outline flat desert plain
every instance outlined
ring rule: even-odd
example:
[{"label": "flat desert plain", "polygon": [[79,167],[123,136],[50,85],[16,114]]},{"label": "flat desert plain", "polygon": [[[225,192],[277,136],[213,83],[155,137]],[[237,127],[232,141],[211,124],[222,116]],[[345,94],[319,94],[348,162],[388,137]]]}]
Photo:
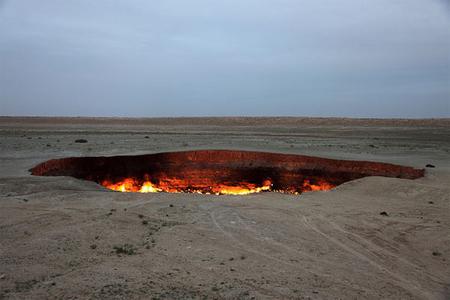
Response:
[{"label": "flat desert plain", "polygon": [[[147,119],[107,118],[27,118],[1,117],[0,126],[0,298],[7,299],[450,299],[450,120],[388,120],[301,118],[169,118]],[[142,154],[197,149],[237,149],[310,155],[338,159],[379,161],[425,169],[425,177],[413,180],[381,177],[367,177],[345,183],[329,191],[310,192],[297,195],[267,192],[241,196],[210,195],[179,193],[123,193],[110,191],[92,182],[68,177],[41,177],[29,175],[29,169],[48,159],[77,156],[107,156]],[[76,139],[86,139],[88,143],[75,143]]]}]

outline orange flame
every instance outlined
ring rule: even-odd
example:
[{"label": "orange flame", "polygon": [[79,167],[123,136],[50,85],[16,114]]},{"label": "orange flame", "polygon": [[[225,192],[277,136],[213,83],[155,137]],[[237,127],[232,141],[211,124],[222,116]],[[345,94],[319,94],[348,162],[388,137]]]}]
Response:
[{"label": "orange flame", "polygon": [[212,187],[211,191],[215,194],[220,195],[245,195],[253,193],[258,193],[264,191],[270,191],[272,188],[272,182],[269,180],[265,180],[262,186],[258,187],[257,185],[248,183],[241,184],[240,186],[219,185],[216,187]]},{"label": "orange flame", "polygon": [[[133,192],[148,193],[165,192],[176,193],[185,192],[206,194],[227,195],[244,195],[268,191],[273,191],[273,183],[269,180],[265,180],[261,185],[245,182],[239,183],[239,185],[231,184],[218,184],[207,186],[191,186],[184,180],[172,178],[167,178],[157,184],[151,182],[147,175],[144,180],[144,181],[133,178],[126,178],[117,182],[113,182],[106,180],[102,181],[100,185],[112,190],[122,192]],[[279,192],[284,192],[296,194],[300,192],[330,190],[335,186],[323,180],[314,180],[313,184],[310,180],[304,180],[304,181],[300,189],[293,187]]]},{"label": "orange flame", "polygon": [[306,192],[307,191],[324,191],[329,190],[335,187],[335,186],[325,181],[321,180],[319,180],[315,183],[314,184],[310,182],[311,181],[306,179],[303,183],[302,187],[303,189],[302,190]]},{"label": "orange flame", "polygon": [[145,181],[141,184],[135,179],[131,178],[127,178],[123,180],[116,183],[112,183],[112,182],[105,180],[100,184],[107,188],[115,191],[124,192],[139,192],[143,193],[156,192],[160,192],[163,190],[154,186],[154,184],[149,181]]},{"label": "orange flame", "polygon": [[243,183],[238,186],[234,185],[220,184],[203,188],[180,188],[184,186],[187,186],[185,182],[178,180],[171,179],[169,183],[164,181],[157,185],[153,183],[147,178],[143,182],[133,178],[126,178],[115,183],[108,180],[101,181],[101,185],[112,190],[122,192],[138,192],[142,193],[165,192],[175,193],[187,191],[194,193],[225,195],[243,195],[265,191],[270,191],[272,187],[272,183],[268,180],[264,181],[262,186],[257,186],[256,184],[248,183]]}]

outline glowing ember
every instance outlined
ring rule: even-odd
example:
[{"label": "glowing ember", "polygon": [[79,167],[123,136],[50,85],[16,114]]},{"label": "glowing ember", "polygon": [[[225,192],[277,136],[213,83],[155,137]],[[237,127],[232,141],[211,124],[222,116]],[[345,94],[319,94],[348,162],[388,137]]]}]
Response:
[{"label": "glowing ember", "polygon": [[[157,184],[151,182],[146,175],[144,181],[133,178],[126,178],[117,182],[112,182],[108,180],[101,181],[101,185],[109,189],[121,192],[129,192],[152,193],[160,192],[179,193],[183,192],[207,194],[226,195],[244,195],[268,191],[274,191],[272,182],[269,180],[264,180],[261,186],[252,183],[244,182],[237,184],[213,184],[210,182],[206,181],[207,184],[203,186],[192,186],[189,183],[179,179],[167,179]],[[279,192],[283,192],[297,194],[304,191],[320,191],[334,189],[334,185],[322,180],[318,180],[313,183],[309,180],[305,180],[300,186],[300,188],[293,187],[287,190],[279,190]]]}]

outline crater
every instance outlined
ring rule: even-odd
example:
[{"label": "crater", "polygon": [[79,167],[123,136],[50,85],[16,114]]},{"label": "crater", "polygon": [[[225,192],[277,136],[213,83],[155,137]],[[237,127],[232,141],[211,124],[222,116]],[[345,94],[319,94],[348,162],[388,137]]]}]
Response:
[{"label": "crater", "polygon": [[73,157],[50,160],[39,164],[30,170],[32,175],[43,176],[70,176],[80,179],[93,181],[111,190],[123,192],[162,192],[177,193],[182,192],[224,195],[229,194],[239,195],[269,191],[296,194],[310,191],[329,190],[343,183],[368,176],[381,176],[408,179],[414,179],[424,176],[424,170],[410,167],[378,162],[341,160],[300,155],[247,151],[225,150],[198,150],[192,151],[159,153],[145,155],[100,157]]}]

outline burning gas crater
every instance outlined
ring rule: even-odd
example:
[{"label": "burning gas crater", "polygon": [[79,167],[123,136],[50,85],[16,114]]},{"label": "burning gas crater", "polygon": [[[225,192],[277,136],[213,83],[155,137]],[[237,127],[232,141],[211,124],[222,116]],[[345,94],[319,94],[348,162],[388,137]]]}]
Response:
[{"label": "burning gas crater", "polygon": [[311,191],[329,190],[345,182],[367,176],[380,176],[413,179],[424,176],[424,170],[397,165],[373,162],[340,160],[336,160],[307,156],[273,153],[227,150],[199,150],[194,151],[162,153],[134,156],[94,157],[77,157],[49,160],[38,165],[30,170],[33,175],[44,176],[70,176],[81,179],[93,181],[111,190],[122,192],[154,193],[158,192],[179,193],[183,192],[190,193],[225,195],[242,195],[270,191],[294,194]]}]

